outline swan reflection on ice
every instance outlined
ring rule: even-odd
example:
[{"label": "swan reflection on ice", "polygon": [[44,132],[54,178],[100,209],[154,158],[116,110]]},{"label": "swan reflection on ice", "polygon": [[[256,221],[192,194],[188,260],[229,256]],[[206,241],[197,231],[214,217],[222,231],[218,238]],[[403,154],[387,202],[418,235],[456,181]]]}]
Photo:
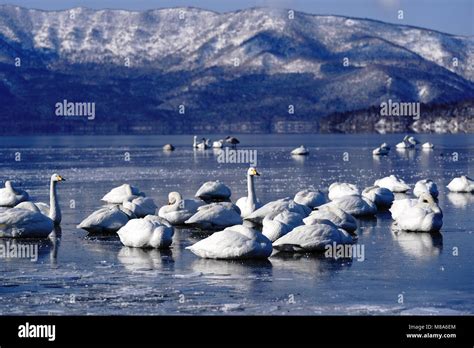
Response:
[{"label": "swan reflection on ice", "polygon": [[443,245],[443,238],[441,233],[437,232],[433,233],[419,232],[409,232],[397,230],[392,228],[392,237],[397,242],[404,253],[408,256],[422,260],[427,260],[434,257],[438,257],[441,253]]}]

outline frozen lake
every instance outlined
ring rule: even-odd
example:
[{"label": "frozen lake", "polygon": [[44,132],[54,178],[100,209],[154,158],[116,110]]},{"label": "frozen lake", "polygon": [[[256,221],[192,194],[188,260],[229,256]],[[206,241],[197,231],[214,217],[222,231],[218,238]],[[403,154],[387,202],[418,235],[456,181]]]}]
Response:
[{"label": "frozen lake", "polygon": [[[419,179],[430,178],[436,182],[440,191],[439,204],[444,213],[444,224],[440,234],[413,233],[394,235],[390,227],[392,221],[389,213],[380,213],[372,220],[359,220],[358,243],[365,247],[365,261],[328,259],[321,255],[276,255],[263,262],[202,260],[184,248],[204,237],[206,233],[177,228],[170,251],[145,250],[123,247],[116,236],[91,236],[74,226],[101,205],[100,198],[112,188],[126,182],[139,187],[160,206],[166,204],[168,191],[178,191],[189,199],[206,180],[219,179],[231,187],[233,201],[246,194],[246,164],[218,163],[214,150],[194,151],[191,146],[192,136],[43,137],[3,138],[0,145],[0,180],[12,179],[28,191],[34,200],[48,202],[49,178],[56,171],[67,179],[58,189],[63,215],[61,236],[53,241],[17,240],[17,244],[39,245],[39,259],[0,258],[0,314],[114,314],[276,314],[474,314],[474,194],[448,194],[445,187],[453,177],[464,174],[472,176],[474,167],[474,140],[472,135],[417,135],[418,140],[433,142],[436,147],[433,151],[413,150],[398,152],[393,147],[404,135],[239,135],[242,149],[257,150],[258,168],[262,175],[256,182],[257,195],[264,202],[293,195],[301,189],[312,187],[324,190],[334,181],[352,182],[362,188],[372,185],[375,179],[394,173],[413,186]],[[389,156],[375,159],[370,150],[386,141],[393,146]],[[309,147],[310,156],[293,159],[288,153],[301,143]],[[164,143],[172,143],[178,147],[173,153],[165,153],[160,149]],[[0,239],[5,248],[12,240]]]}]

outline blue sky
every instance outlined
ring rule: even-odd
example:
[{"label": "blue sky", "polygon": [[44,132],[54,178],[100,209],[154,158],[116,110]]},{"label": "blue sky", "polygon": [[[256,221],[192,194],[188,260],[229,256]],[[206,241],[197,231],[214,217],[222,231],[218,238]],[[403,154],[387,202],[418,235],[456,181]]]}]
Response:
[{"label": "blue sky", "polygon": [[[186,6],[198,7],[223,12],[258,6],[279,7],[290,8],[316,14],[333,14],[376,19],[384,21],[418,26],[437,30],[453,34],[466,35],[474,35],[474,0],[81,0],[0,0],[0,4],[13,4],[33,8],[52,10],[82,6],[92,8],[116,8],[136,10],[143,10],[155,8]],[[404,10],[404,20],[400,22],[397,18],[398,9]]]}]

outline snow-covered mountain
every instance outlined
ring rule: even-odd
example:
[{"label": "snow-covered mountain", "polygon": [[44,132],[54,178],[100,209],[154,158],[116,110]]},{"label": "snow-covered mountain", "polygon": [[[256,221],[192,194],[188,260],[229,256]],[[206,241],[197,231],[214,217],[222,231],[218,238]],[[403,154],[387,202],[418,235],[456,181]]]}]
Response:
[{"label": "snow-covered mountain", "polygon": [[[173,129],[173,117],[180,105],[186,105],[191,122],[196,119],[220,117],[228,121],[234,118],[267,123],[276,116],[285,117],[289,104],[294,105],[296,112],[290,117],[315,118],[337,112],[365,109],[388,99],[428,103],[448,103],[474,98],[474,38],[446,34],[430,30],[369,20],[334,16],[321,16],[264,8],[258,8],[221,14],[194,8],[176,8],[136,12],[120,10],[94,10],[83,8],[51,12],[4,5],[0,7],[0,101],[9,100],[2,116],[9,117],[17,110],[48,122],[52,104],[65,98],[96,102],[99,112],[107,117],[125,117],[131,122],[159,120]],[[21,67],[15,67],[16,58],[21,58]]]}]

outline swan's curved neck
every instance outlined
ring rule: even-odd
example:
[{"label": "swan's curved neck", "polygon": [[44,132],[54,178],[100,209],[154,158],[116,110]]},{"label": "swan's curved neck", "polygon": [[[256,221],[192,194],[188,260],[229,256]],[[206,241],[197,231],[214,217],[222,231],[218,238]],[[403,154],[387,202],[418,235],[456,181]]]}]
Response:
[{"label": "swan's curved neck", "polygon": [[57,190],[56,186],[57,182],[52,180],[51,179],[50,186],[50,211],[49,216],[53,221],[55,224],[59,224],[61,221],[61,213],[59,205],[57,198]]},{"label": "swan's curved neck", "polygon": [[254,206],[257,202],[255,191],[254,181],[254,177],[250,175],[247,175],[248,196],[247,199],[248,204],[253,204]]}]

